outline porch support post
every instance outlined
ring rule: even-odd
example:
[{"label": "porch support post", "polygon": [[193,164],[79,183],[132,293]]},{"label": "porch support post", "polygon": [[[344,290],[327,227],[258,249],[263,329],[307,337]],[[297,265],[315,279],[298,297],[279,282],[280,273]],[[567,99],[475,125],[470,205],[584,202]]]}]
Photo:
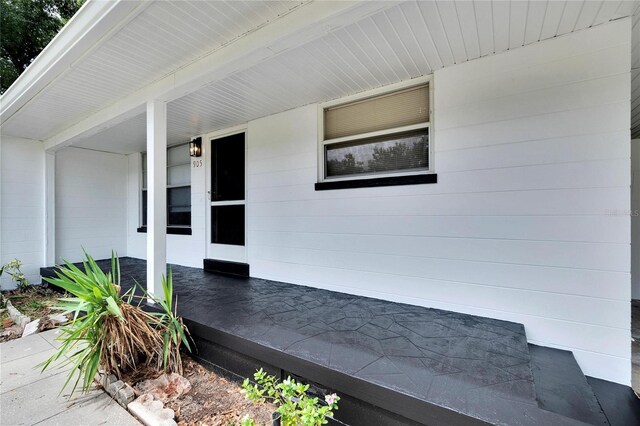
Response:
[{"label": "porch support post", "polygon": [[166,103],[158,100],[147,101],[146,115],[147,121],[147,275],[146,283],[148,291],[156,297],[162,297],[161,284],[161,277],[167,273],[166,260],[166,237],[167,211],[166,207],[167,157],[167,120]]},{"label": "porch support post", "polygon": [[45,177],[45,262],[45,266],[53,266],[57,263],[55,247],[56,246],[55,227],[56,223],[55,216],[55,151],[45,151]]}]

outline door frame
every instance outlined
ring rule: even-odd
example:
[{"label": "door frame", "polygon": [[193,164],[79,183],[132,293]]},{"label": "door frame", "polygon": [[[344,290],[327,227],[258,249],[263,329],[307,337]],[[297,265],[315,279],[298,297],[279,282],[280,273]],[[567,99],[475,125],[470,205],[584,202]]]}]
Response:
[{"label": "door frame", "polygon": [[[205,205],[206,215],[205,238],[205,256],[212,259],[233,262],[248,263],[248,231],[247,226],[248,210],[248,137],[247,124],[240,125],[203,135],[203,145],[205,168]],[[245,242],[244,246],[239,246],[216,244],[211,243],[211,201],[210,197],[211,185],[211,168],[212,164],[211,157],[212,153],[211,144],[212,140],[218,139],[234,135],[241,133],[245,133],[244,148],[245,172],[244,205],[244,210]],[[214,250],[221,250],[219,253]]]}]

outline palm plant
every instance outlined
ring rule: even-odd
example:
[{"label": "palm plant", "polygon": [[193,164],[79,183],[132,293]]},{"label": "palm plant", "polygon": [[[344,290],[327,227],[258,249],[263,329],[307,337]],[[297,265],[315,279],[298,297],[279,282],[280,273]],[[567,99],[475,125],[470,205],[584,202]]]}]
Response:
[{"label": "palm plant", "polygon": [[152,301],[162,309],[158,312],[150,312],[155,317],[163,341],[162,364],[163,369],[170,369],[182,375],[182,364],[180,354],[180,350],[182,343],[191,353],[191,348],[187,339],[188,331],[181,318],[176,315],[177,309],[177,299],[172,310],[173,291],[172,271],[170,267],[167,278],[162,275],[162,282],[163,298],[161,299],[155,297],[144,288],[140,286],[145,298]]},{"label": "palm plant", "polygon": [[85,252],[83,263],[84,271],[67,261],[56,272],[57,278],[43,278],[48,282],[65,290],[75,297],[59,299],[61,304],[56,308],[73,314],[73,319],[62,328],[61,345],[54,355],[43,363],[43,371],[56,361],[72,365],[63,389],[76,377],[73,387],[74,391],[82,379],[82,391],[88,391],[99,368],[120,377],[125,371],[133,371],[144,365],[158,370],[163,369],[178,372],[182,369],[179,352],[182,342],[190,350],[186,337],[188,332],[171,308],[173,294],[171,277],[162,280],[165,300],[152,299],[163,308],[164,312],[147,312],[139,307],[145,297],[140,297],[137,305],[132,303],[135,297],[132,290],[121,296],[119,259],[112,253],[110,272],[103,272],[92,257]]}]

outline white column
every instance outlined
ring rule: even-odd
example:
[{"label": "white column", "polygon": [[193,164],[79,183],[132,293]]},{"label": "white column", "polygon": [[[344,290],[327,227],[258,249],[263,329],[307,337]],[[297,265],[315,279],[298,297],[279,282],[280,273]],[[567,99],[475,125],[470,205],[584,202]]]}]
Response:
[{"label": "white column", "polygon": [[149,292],[157,297],[162,297],[161,284],[161,277],[166,274],[166,233],[167,215],[166,204],[167,160],[166,156],[167,150],[167,122],[166,103],[158,100],[147,101],[147,220],[147,288]]},{"label": "white column", "polygon": [[54,266],[56,263],[56,237],[55,228],[56,224],[55,217],[55,178],[56,174],[55,167],[55,151],[50,152],[45,152],[45,225],[45,266]]}]

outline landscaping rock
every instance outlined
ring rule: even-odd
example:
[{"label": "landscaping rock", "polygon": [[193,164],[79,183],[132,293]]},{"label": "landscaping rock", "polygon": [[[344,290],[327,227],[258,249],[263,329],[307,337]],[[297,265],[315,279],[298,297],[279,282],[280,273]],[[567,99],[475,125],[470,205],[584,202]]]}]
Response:
[{"label": "landscaping rock", "polygon": [[109,395],[111,395],[114,399],[117,395],[117,393],[126,385],[121,380],[117,380],[117,381],[110,383],[106,389]]},{"label": "landscaping rock", "polygon": [[0,341],[5,341],[20,337],[22,334],[22,328],[16,325],[12,325],[8,327],[7,327],[1,332],[0,333]]},{"label": "landscaping rock", "polygon": [[39,319],[32,321],[25,325],[22,335],[22,337],[25,337],[38,332],[39,330],[40,323],[40,319]]},{"label": "landscaping rock", "polygon": [[116,395],[116,401],[122,406],[126,408],[130,403],[134,401],[135,397],[135,392],[130,386],[126,385],[121,389],[120,389]]},{"label": "landscaping rock", "polygon": [[24,315],[12,305],[11,301],[7,300],[6,303],[6,308],[8,312],[10,317],[16,325],[18,325],[21,329],[25,327],[28,323],[32,322],[30,318]]},{"label": "landscaping rock", "polygon": [[178,398],[182,395],[187,393],[191,388],[190,382],[182,376],[176,373],[169,374],[164,374],[153,380],[146,380],[136,385],[136,389],[142,394],[150,394],[156,399],[165,403],[171,400]]},{"label": "landscaping rock", "polygon": [[64,324],[65,323],[69,321],[66,315],[59,313],[58,314],[54,314],[48,315],[48,318],[56,325]]},{"label": "landscaping rock", "polygon": [[155,400],[153,396],[145,393],[127,406],[130,413],[134,415],[140,422],[147,426],[178,426],[174,419],[175,414],[173,410],[163,407],[163,403],[159,400]]}]

